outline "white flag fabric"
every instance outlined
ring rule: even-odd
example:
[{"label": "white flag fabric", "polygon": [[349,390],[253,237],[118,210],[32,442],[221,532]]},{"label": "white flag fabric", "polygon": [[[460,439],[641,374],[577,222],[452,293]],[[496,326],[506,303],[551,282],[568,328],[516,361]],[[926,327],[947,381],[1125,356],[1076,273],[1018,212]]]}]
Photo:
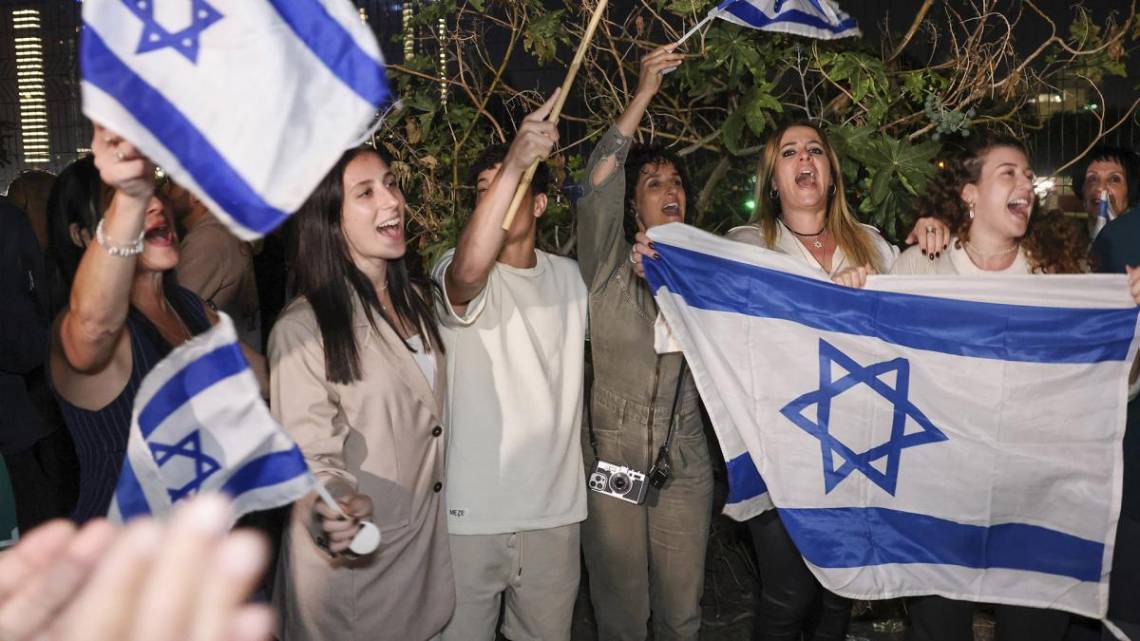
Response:
[{"label": "white flag fabric", "polygon": [[119,523],[141,515],[166,516],[176,502],[200,492],[217,491],[232,496],[235,520],[246,513],[286,505],[314,489],[315,481],[299,449],[274,420],[261,397],[258,384],[242,353],[230,318],[220,313],[220,322],[211,329],[180,346],[153,368],[141,382],[134,404],[128,450],[108,516]]},{"label": "white flag fabric", "polygon": [[830,0],[725,0],[712,11],[716,17],[747,27],[821,39],[834,39],[861,35],[855,20],[834,6]]},{"label": "white flag fabric", "polygon": [[671,332],[684,351],[729,465],[731,516],[744,519],[762,510],[766,491],[809,567],[825,587],[847,597],[873,599],[933,593],[956,599],[1060,609],[1091,617],[1104,617],[1122,483],[1122,450],[1129,365],[1136,350],[1137,309],[1122,275],[986,277],[873,276],[864,291],[832,285],[792,257],[716,237],[676,223],[649,232],[660,260],[647,262],[646,273]]},{"label": "white flag fabric", "polygon": [[252,240],[273,229],[298,207],[346,149],[362,141],[374,120],[379,107],[390,100],[381,53],[372,33],[348,0],[85,0],[80,55],[84,114],[134,143],[176,181],[192,191],[240,237]]}]

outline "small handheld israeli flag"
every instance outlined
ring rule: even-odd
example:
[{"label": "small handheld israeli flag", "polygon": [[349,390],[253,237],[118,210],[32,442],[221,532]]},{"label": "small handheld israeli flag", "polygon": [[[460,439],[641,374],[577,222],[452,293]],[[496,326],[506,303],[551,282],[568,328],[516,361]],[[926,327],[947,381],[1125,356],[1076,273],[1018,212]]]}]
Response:
[{"label": "small handheld israeli flag", "polygon": [[855,20],[834,6],[830,0],[724,0],[679,40],[677,44],[683,42],[700,28],[714,18],[720,18],[745,27],[827,40],[862,35]]},{"label": "small handheld israeli flag", "polygon": [[1091,238],[1095,239],[1108,223],[1112,221],[1116,217],[1112,209],[1109,194],[1107,190],[1102,190],[1098,200],[1098,206],[1097,217]]},{"label": "small handheld israeli flag", "polygon": [[126,521],[135,516],[167,514],[178,501],[203,491],[221,491],[233,497],[235,519],[246,513],[280,506],[298,499],[314,488],[315,481],[299,449],[274,420],[260,395],[259,386],[242,353],[230,318],[222,313],[218,325],[174,350],[143,379],[135,399],[128,449],[109,514],[111,520]]},{"label": "small handheld israeli flag", "polygon": [[172,178],[204,201],[240,238],[253,239],[269,232],[300,206],[344,150],[362,141],[376,123],[377,110],[390,100],[381,52],[371,31],[348,0],[88,0],[82,4],[84,25],[80,50],[84,115],[122,135],[158,164]]}]

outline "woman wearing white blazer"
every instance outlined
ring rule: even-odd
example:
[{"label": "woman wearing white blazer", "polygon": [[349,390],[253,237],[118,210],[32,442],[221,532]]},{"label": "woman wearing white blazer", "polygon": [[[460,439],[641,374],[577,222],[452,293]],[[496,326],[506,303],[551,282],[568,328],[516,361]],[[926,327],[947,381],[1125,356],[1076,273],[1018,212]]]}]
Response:
[{"label": "woman wearing white blazer", "polygon": [[[274,595],[283,640],[393,639],[420,641],[436,636],[450,617],[454,606],[454,588],[442,496],[445,442],[441,417],[445,383],[441,343],[432,310],[433,285],[425,278],[410,277],[405,261],[404,198],[388,163],[371,148],[348,151],[297,214],[295,277],[299,297],[282,313],[269,340],[272,412],[298,444],[318,479],[325,484],[347,516],[341,516],[312,496],[296,503],[284,535]],[[374,521],[383,537],[378,551],[359,557],[347,549],[363,520]]]}]

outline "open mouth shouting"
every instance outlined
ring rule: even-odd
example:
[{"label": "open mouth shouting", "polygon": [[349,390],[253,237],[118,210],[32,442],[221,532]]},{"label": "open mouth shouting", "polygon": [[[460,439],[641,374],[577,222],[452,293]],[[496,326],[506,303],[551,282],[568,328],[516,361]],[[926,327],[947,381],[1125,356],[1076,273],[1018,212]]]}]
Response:
[{"label": "open mouth shouting", "polygon": [[175,236],[173,228],[164,217],[155,224],[147,228],[144,235],[144,242],[152,245],[166,247],[172,246],[175,241]]},{"label": "open mouth shouting", "polygon": [[680,219],[682,215],[679,202],[672,202],[662,205],[662,213],[666,216],[670,218]]},{"label": "open mouth shouting", "polygon": [[817,182],[817,176],[815,170],[811,168],[803,168],[795,175],[795,184],[801,188],[807,188],[814,187]]},{"label": "open mouth shouting", "polygon": [[376,225],[376,231],[383,236],[393,239],[401,239],[404,233],[401,216],[397,215]]},{"label": "open mouth shouting", "polygon": [[1007,209],[1012,215],[1021,220],[1027,222],[1031,213],[1032,202],[1030,198],[1022,196],[1013,199],[1007,202]]}]

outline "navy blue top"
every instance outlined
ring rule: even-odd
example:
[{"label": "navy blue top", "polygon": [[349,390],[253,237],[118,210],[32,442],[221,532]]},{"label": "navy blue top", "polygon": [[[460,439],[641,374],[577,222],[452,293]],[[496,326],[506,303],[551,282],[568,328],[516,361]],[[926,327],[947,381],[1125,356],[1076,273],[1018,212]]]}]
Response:
[{"label": "navy blue top", "polygon": [[[131,343],[132,369],[128,381],[115,399],[99,410],[88,410],[73,405],[57,394],[57,398],[65,421],[73,439],[80,466],[78,503],[70,518],[80,523],[107,514],[126,452],[134,400],[141,382],[148,372],[172,350],[172,346],[163,338],[157,328],[139,311],[132,306],[129,311],[126,324]],[[168,301],[193,335],[209,330],[210,323],[200,299],[189,290],[177,286],[175,294]]]}]

